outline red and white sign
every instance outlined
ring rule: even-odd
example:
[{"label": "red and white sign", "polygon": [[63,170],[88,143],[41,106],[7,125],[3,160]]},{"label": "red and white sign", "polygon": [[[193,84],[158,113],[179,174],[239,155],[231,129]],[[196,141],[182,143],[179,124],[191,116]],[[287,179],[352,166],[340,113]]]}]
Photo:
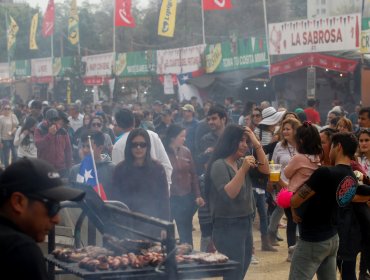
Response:
[{"label": "red and white sign", "polygon": [[106,77],[84,77],[83,79],[83,83],[87,86],[93,86],[102,85],[108,83],[110,78]]},{"label": "red and white sign", "polygon": [[48,58],[32,59],[31,62],[31,81],[37,83],[48,83],[52,82],[53,73],[52,66],[52,58],[50,57]]},{"label": "red and white sign", "polygon": [[330,56],[317,53],[312,53],[310,54],[305,54],[293,57],[270,65],[270,77],[283,74],[292,72],[301,69],[308,67],[313,66],[321,68],[345,73],[354,71],[358,63],[358,61],[340,58],[338,57]]},{"label": "red and white sign", "polygon": [[157,50],[157,74],[176,74],[192,72],[199,70],[202,66],[202,57],[205,49],[205,45],[198,45],[190,47],[164,50]]},{"label": "red and white sign", "polygon": [[54,33],[54,29],[55,13],[54,0],[49,0],[49,1],[46,12],[45,11],[42,27],[42,35],[43,37],[47,37],[53,34]]},{"label": "red and white sign", "polygon": [[275,55],[318,52],[350,50],[359,49],[360,45],[361,23],[361,13],[356,14],[344,15],[325,18],[301,20],[297,21],[285,22],[269,24],[269,55]]},{"label": "red and white sign", "polygon": [[232,4],[231,0],[202,0],[203,2],[203,9],[206,10],[217,10],[230,9],[232,8]]},{"label": "red and white sign", "polygon": [[131,7],[132,5],[131,0],[115,0],[115,26],[121,26],[130,27],[132,28],[136,26],[135,21],[135,20],[132,15],[131,11]]},{"label": "red and white sign", "polygon": [[114,53],[107,53],[103,54],[89,56],[86,56],[82,57],[82,61],[86,63],[86,68],[85,77],[95,77],[99,76],[102,77],[107,76],[111,76],[112,74],[113,69],[114,65],[114,60],[115,56]]}]

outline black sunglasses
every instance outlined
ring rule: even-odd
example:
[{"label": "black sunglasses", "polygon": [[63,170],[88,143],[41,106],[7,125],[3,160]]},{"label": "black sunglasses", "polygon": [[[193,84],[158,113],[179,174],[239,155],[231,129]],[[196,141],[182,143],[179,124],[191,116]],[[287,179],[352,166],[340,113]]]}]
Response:
[{"label": "black sunglasses", "polygon": [[46,198],[41,197],[39,196],[26,194],[28,195],[26,195],[29,199],[38,201],[43,202],[48,212],[48,216],[51,217],[53,217],[58,214],[61,208],[60,202],[53,201]]},{"label": "black sunglasses", "polygon": [[132,148],[146,148],[147,146],[148,145],[144,142],[132,142]]}]

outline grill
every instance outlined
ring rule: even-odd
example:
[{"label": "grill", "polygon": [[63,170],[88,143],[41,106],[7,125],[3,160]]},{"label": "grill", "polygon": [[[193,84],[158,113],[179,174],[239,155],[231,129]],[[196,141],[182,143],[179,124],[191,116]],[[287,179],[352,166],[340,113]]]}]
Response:
[{"label": "grill", "polygon": [[81,248],[81,229],[84,219],[88,217],[89,226],[88,235],[89,244],[91,244],[97,229],[103,235],[109,235],[119,238],[133,238],[147,240],[160,243],[163,248],[165,248],[166,257],[164,262],[155,267],[149,266],[138,268],[127,267],[126,269],[108,270],[97,270],[93,272],[80,268],[77,263],[69,263],[55,258],[51,253],[55,248],[55,231],[50,232],[48,238],[48,255],[44,257],[48,263],[48,271],[50,279],[55,279],[55,266],[62,270],[57,273],[65,273],[73,274],[84,279],[168,279],[172,280],[192,278],[193,279],[205,277],[219,277],[236,268],[238,263],[230,260],[225,263],[199,264],[195,262],[177,264],[175,256],[176,249],[174,224],[169,222],[130,211],[119,202],[103,202],[100,198],[90,186],[79,184],[74,185],[86,192],[86,196],[81,202],[77,203],[66,202],[62,203],[62,207],[67,208],[80,208],[82,211],[76,223],[74,230],[74,248]]}]

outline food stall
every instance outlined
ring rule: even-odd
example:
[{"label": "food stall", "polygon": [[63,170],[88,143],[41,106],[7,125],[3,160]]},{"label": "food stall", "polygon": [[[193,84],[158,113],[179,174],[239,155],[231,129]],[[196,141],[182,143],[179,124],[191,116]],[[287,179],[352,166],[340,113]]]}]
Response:
[{"label": "food stall", "polygon": [[[205,277],[221,277],[237,267],[238,263],[228,259],[225,255],[218,253],[208,253],[194,252],[189,244],[176,245],[174,224],[170,222],[133,212],[122,206],[121,202],[107,201],[102,201],[91,187],[80,184],[76,186],[86,191],[86,196],[81,202],[77,203],[66,202],[61,205],[67,208],[81,208],[81,213],[76,223],[74,231],[74,248],[55,248],[55,232],[50,232],[48,238],[48,254],[44,257],[48,263],[48,270],[50,279],[55,279],[55,274],[73,274],[83,279],[189,279],[195,279]],[[89,220],[103,236],[103,246],[99,247],[92,245],[81,247],[81,226],[86,216]]]}]

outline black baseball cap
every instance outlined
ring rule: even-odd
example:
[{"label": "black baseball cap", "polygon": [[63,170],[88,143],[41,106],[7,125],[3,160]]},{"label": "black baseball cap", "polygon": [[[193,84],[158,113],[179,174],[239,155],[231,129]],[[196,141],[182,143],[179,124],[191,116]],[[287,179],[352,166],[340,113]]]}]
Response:
[{"label": "black baseball cap", "polygon": [[38,159],[23,158],[18,160],[6,168],[0,176],[0,195],[4,197],[10,196],[13,192],[20,192],[26,195],[35,195],[58,202],[67,200],[72,201],[79,201],[84,197],[85,193],[80,190],[64,186],[59,174],[50,164],[42,160]]}]

